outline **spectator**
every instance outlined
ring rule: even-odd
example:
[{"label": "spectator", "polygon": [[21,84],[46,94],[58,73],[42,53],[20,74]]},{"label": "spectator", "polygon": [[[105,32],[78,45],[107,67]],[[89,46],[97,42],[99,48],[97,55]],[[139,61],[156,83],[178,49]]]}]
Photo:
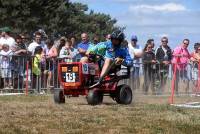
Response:
[{"label": "spectator", "polygon": [[174,66],[173,67],[173,71],[175,71],[175,66],[177,69],[176,73],[175,90],[176,94],[178,94],[178,86],[179,80],[180,78],[186,82],[186,92],[188,92],[189,86],[189,79],[187,73],[187,65],[190,58],[190,55],[188,49],[187,49],[189,45],[189,39],[184,39],[181,45],[175,48],[173,52],[173,57],[172,62]]},{"label": "spectator", "polygon": [[22,38],[19,34],[16,38],[16,45],[14,46],[15,54],[16,55],[26,55],[27,53],[27,48],[25,44],[23,43]]},{"label": "spectator", "polygon": [[40,92],[39,88],[40,90],[39,86],[41,83],[40,79],[41,73],[41,66],[43,54],[42,56],[43,52],[43,50],[41,46],[37,46],[35,49],[34,54],[35,57],[34,58],[32,66],[33,77],[33,81],[32,85],[33,87],[31,88],[38,90],[38,92]]},{"label": "spectator", "polygon": [[26,47],[27,49],[28,47],[28,43],[29,45],[28,40],[28,39],[26,35],[24,34],[20,34],[22,41],[22,42]]},{"label": "spectator", "polygon": [[110,41],[111,39],[111,34],[107,34],[106,37],[106,41]]},{"label": "spectator", "polygon": [[[155,90],[161,87],[158,86],[160,86],[159,75],[160,75],[156,67],[154,68],[153,69],[153,75],[154,73],[153,77],[155,78],[153,78],[155,81],[155,85],[154,83],[155,87]],[[152,49],[152,50],[155,54],[155,46],[154,39],[150,38],[152,39],[148,39],[147,42],[147,44],[151,44],[153,48]]]},{"label": "spectator", "polygon": [[34,36],[34,40],[28,47],[28,51],[32,53],[33,56],[36,47],[39,46],[40,46],[44,49],[46,49],[46,45],[42,42],[42,34],[41,33],[37,31],[38,32],[35,32]]},{"label": "spectator", "polygon": [[3,44],[2,49],[0,53],[0,61],[1,73],[4,83],[4,87],[7,88],[12,88],[12,84],[11,73],[11,58],[12,54],[13,54],[11,50],[9,50],[9,45],[7,44]]},{"label": "spectator", "polygon": [[129,41],[125,40],[123,41],[121,46],[128,49],[128,42]]},{"label": "spectator", "polygon": [[[65,46],[66,40],[67,40],[66,37],[62,36],[64,37],[62,37],[54,43],[56,44],[54,45],[57,50],[57,51],[58,57],[63,46]],[[54,64],[56,65],[54,69],[54,73],[57,73],[58,72],[57,68],[58,62],[59,64],[60,59],[57,59]],[[59,85],[59,82],[57,81],[58,77],[57,75],[54,75],[54,83],[55,85]]]},{"label": "spectator", "polygon": [[52,81],[53,83],[52,78],[53,72],[54,72],[56,68],[56,64],[55,59],[58,55],[56,47],[52,46],[54,45],[54,41],[49,39],[46,40],[47,47],[45,51],[46,61],[46,65],[44,73],[44,75],[47,75],[47,79],[46,77],[44,77],[45,79],[47,89],[51,89],[49,88],[52,87]]},{"label": "spectator", "polygon": [[199,73],[199,69],[200,55],[200,45],[199,43],[195,43],[194,47],[194,51],[191,55],[192,67],[192,78],[194,82],[195,88],[196,88],[195,91],[196,93],[200,93],[200,83],[198,83],[198,78],[200,78]]},{"label": "spectator", "polygon": [[41,36],[42,39],[41,39],[44,45],[45,43],[45,42],[48,38],[48,36],[43,29],[39,29],[38,32],[41,33],[42,38]]},{"label": "spectator", "polygon": [[82,33],[81,35],[81,39],[82,39],[81,43],[78,44],[78,51],[81,56],[81,57],[85,56],[85,54],[89,47],[93,45],[89,42],[89,39],[87,33]]},{"label": "spectator", "polygon": [[155,46],[154,39],[148,39],[147,42],[147,44],[150,44],[154,47],[152,49],[155,54]]},{"label": "spectator", "polygon": [[72,42],[69,40],[67,40],[64,47],[61,49],[59,56],[61,58],[65,58],[65,62],[71,62],[75,60],[76,59],[74,59],[78,52],[76,49],[72,48]]},{"label": "spectator", "polygon": [[144,94],[148,94],[148,92],[149,86],[150,86],[152,90],[152,94],[155,94],[155,87],[154,83],[155,85],[154,74],[154,70],[156,61],[155,59],[155,55],[152,49],[153,47],[153,45],[151,44],[146,44],[144,49],[143,51],[143,55],[142,59],[144,66],[143,65],[144,75],[144,82],[143,86]]},{"label": "spectator", "polygon": [[59,55],[58,54],[56,47],[54,45],[54,41],[50,39],[47,39],[45,44],[47,44],[47,46],[44,52],[47,59],[50,59],[55,58]]},{"label": "spectator", "polygon": [[172,57],[172,51],[168,44],[168,38],[166,37],[162,37],[161,42],[161,44],[159,48],[157,48],[156,53],[156,58],[159,63],[157,66],[157,72],[158,70],[157,74],[159,74],[160,85],[158,93],[161,94],[165,90],[163,89],[166,84],[167,79],[169,71],[169,65],[171,61]]},{"label": "spectator", "polygon": [[59,54],[62,48],[63,47],[64,47],[67,39],[65,37],[61,37],[59,41],[59,44],[56,46],[58,54]]},{"label": "spectator", "polygon": [[96,34],[93,39],[93,44],[95,45],[99,43],[99,38]]},{"label": "spectator", "polygon": [[23,77],[25,69],[27,59],[27,55],[28,53],[27,48],[25,44],[23,44],[22,39],[20,35],[19,34],[16,38],[16,44],[14,48],[14,56],[12,58],[12,64],[15,65],[12,69],[13,73],[14,83],[14,88],[18,88],[18,86],[21,90],[22,89],[23,81]]},{"label": "spectator", "polygon": [[138,43],[137,45],[138,38],[137,40],[137,36],[133,35],[131,38],[131,44],[128,44],[129,50],[130,55],[133,60],[133,69],[132,73],[133,81],[130,82],[133,84],[133,89],[138,89],[140,85],[140,80],[139,75],[140,69],[140,65],[142,54],[142,49],[140,45]]},{"label": "spectator", "polygon": [[9,49],[12,49],[15,44],[15,42],[14,38],[11,37],[10,34],[11,31],[9,27],[5,27],[0,29],[1,33],[0,44],[0,51],[2,49],[2,45],[6,44],[9,45]]},{"label": "spectator", "polygon": [[192,55],[191,59],[192,61],[197,59],[194,57],[196,56],[192,56],[199,53],[198,52],[198,49],[200,45],[200,43],[195,43],[194,46],[194,52],[191,53],[191,57]]},{"label": "spectator", "polygon": [[72,36],[70,40],[71,40],[72,44],[72,48],[77,48],[76,37],[74,36]]}]

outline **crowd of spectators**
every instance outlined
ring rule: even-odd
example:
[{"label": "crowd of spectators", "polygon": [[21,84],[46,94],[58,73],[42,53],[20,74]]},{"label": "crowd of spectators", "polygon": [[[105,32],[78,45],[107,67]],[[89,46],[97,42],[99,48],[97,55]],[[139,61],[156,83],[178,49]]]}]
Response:
[{"label": "crowd of spectators", "polygon": [[[40,85],[41,79],[46,82],[43,82],[46,87],[51,87],[54,83],[53,79],[53,75],[57,67],[57,59],[61,59],[67,62],[71,62],[76,61],[85,55],[89,47],[96,45],[100,42],[99,37],[95,34],[91,41],[87,33],[81,33],[81,40],[78,44],[75,36],[65,37],[61,37],[55,40],[49,39],[45,32],[41,30],[36,31],[33,36],[33,40],[27,38],[28,36],[24,34],[20,34],[14,37],[16,38],[11,37],[11,31],[8,27],[0,28],[1,32],[0,39],[0,70],[1,86],[8,88],[14,88],[18,87],[22,88],[24,84],[18,84],[22,83],[25,71],[26,61],[32,59],[30,65],[32,68],[31,72],[33,77],[32,82],[32,88],[39,88],[35,85]],[[154,39],[148,39],[146,43],[142,49],[142,45],[138,44],[138,39],[136,35],[132,35],[130,42],[124,41],[122,47],[128,47],[130,55],[133,60],[133,64],[131,77],[134,79],[131,82],[131,84],[134,89],[139,89],[141,84],[140,79],[140,75],[141,71],[143,72],[144,76],[143,90],[144,94],[148,94],[148,89],[151,88],[153,94],[162,94],[164,90],[169,73],[170,65],[174,65],[172,67],[173,74],[176,75],[175,90],[178,94],[178,85],[180,78],[187,82],[186,91],[188,91],[189,87],[189,82],[187,66],[189,62],[192,62],[192,77],[194,80],[195,84],[198,84],[200,53],[200,43],[195,43],[194,47],[195,51],[190,54],[188,50],[188,46],[190,42],[189,39],[184,39],[182,43],[173,50],[172,50],[168,44],[168,37],[162,37],[160,44],[156,49],[155,46]],[[110,34],[107,34],[104,41],[109,41],[111,37],[110,38]],[[156,80],[159,80],[160,85],[156,86]],[[141,62],[143,66],[143,71],[141,68]],[[15,81],[18,81],[17,85]]]},{"label": "crowd of spectators", "polygon": [[[175,83],[174,85],[175,93],[178,94],[178,87],[180,79],[183,80],[186,85],[185,90],[188,94],[189,90],[189,81],[190,79],[188,74],[192,72],[191,79],[192,79],[197,90],[196,92],[200,92],[200,85],[198,80],[200,80],[199,70],[200,68],[199,64],[200,60],[200,43],[195,43],[194,48],[194,52],[190,53],[189,52],[188,47],[190,43],[189,39],[184,39],[181,44],[176,47],[175,47],[173,51],[170,46],[168,44],[168,39],[167,37],[163,37],[162,36],[160,45],[156,48],[155,47],[154,39],[148,39],[144,47],[144,49],[142,49],[141,45],[137,44],[138,38],[137,40],[137,36],[133,35],[131,39],[131,43],[128,45],[129,49],[129,52],[134,61],[132,74],[133,80],[130,82],[133,84],[133,88],[137,89],[138,88],[137,83],[140,87],[140,77],[139,72],[141,72],[141,67],[143,67],[144,82],[142,86],[144,94],[148,94],[148,91],[149,87],[152,91],[152,94],[162,94],[164,91],[165,85],[166,87],[167,78],[169,78],[170,70],[170,64],[171,66],[172,75],[177,77],[174,79]],[[190,65],[190,69],[189,70],[188,65]],[[159,84],[156,83],[157,80]]]}]

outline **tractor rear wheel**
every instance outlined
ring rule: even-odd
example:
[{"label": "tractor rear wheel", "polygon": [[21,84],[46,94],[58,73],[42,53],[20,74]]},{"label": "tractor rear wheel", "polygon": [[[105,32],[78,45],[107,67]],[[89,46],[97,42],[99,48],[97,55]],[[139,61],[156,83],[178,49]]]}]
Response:
[{"label": "tractor rear wheel", "polygon": [[87,97],[86,97],[88,104],[93,105],[97,105],[102,103],[103,99],[103,94],[96,90],[89,90]]},{"label": "tractor rear wheel", "polygon": [[118,86],[116,90],[116,94],[115,99],[117,103],[121,104],[125,104],[126,105],[131,103],[132,101],[132,92],[131,88],[127,85],[123,84],[125,85],[122,85]]},{"label": "tractor rear wheel", "polygon": [[65,97],[64,93],[62,89],[55,89],[54,92],[54,102],[59,104],[64,103],[65,103]]}]

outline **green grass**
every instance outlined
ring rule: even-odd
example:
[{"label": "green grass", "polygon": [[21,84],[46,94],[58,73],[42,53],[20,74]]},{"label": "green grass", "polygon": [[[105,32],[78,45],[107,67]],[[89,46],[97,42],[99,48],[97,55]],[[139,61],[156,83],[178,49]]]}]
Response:
[{"label": "green grass", "polygon": [[[123,133],[145,133],[149,134],[162,133],[175,133],[196,134],[200,133],[200,109],[191,109],[179,108],[168,105],[166,97],[152,97],[150,96],[146,97],[144,96],[135,98],[135,103],[126,106],[117,104],[110,99],[106,99],[104,104],[96,106],[89,106],[83,97],[77,98],[66,98],[66,103],[61,105],[54,104],[52,96],[5,96],[0,98],[0,133],[6,133],[4,134],[15,133],[20,134],[27,133],[40,134],[50,133],[54,134],[61,133],[78,134],[82,133],[101,134],[107,133],[112,134]],[[194,100],[200,100],[199,98],[193,98],[189,97],[185,98],[181,97],[176,99],[177,102],[184,102]]]}]

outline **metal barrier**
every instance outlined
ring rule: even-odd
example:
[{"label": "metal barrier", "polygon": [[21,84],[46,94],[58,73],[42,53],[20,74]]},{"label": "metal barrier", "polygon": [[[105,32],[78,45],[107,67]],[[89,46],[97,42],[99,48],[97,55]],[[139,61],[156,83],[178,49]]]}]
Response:
[{"label": "metal barrier", "polygon": [[55,88],[60,88],[60,85],[58,79],[58,65],[61,61],[62,62],[67,60],[64,58],[54,58],[48,59],[44,57],[40,59],[42,61],[38,62],[33,62],[37,60],[37,57],[33,56],[25,55],[21,56],[15,55],[8,56],[0,55],[0,91],[3,92],[25,92],[42,93],[48,91],[54,87]]},{"label": "metal barrier", "polygon": [[[182,69],[177,69],[177,71],[175,74],[174,70],[174,65],[172,64],[168,64],[170,65],[166,66],[163,64],[136,63],[133,67],[131,72],[132,72],[131,78],[129,80],[125,80],[122,82],[130,85],[132,89],[134,89],[136,93],[150,94],[157,95],[167,94],[170,95],[172,90],[172,82],[174,82],[175,95],[176,94],[187,94],[191,93],[198,94],[200,93],[200,65],[195,64],[193,63],[189,63]],[[174,74],[175,75],[175,79],[173,79]],[[181,67],[181,64],[177,64],[180,65]],[[151,92],[148,91],[151,90]]]},{"label": "metal barrier", "polygon": [[[15,56],[17,55],[10,56],[6,56],[0,55],[0,80],[1,92],[26,92],[42,93],[47,91],[51,91],[52,88],[61,88],[58,79],[58,67],[57,69],[59,63],[66,60],[62,58],[41,59],[41,62],[37,63],[39,65],[34,66],[36,58],[37,57],[24,55],[22,56]],[[162,64],[138,63],[133,66],[131,73],[131,78],[127,80],[124,80],[120,83],[125,83],[131,86],[132,89],[139,93],[158,95],[165,94],[170,94],[171,92],[174,71],[173,69],[173,65],[165,66]],[[193,64],[189,63],[191,64],[187,64],[184,70],[177,70],[176,74],[175,88],[175,94],[182,93],[200,93],[200,84],[199,65]],[[35,70],[40,70],[37,74]],[[185,89],[182,89],[183,85],[185,85]],[[121,72],[123,74],[123,66]],[[151,93],[148,92],[151,88]]]},{"label": "metal barrier", "polygon": [[28,60],[29,62],[32,58],[32,57],[24,55],[25,56],[20,56],[14,55],[10,56],[0,55],[0,86],[1,92],[5,91],[6,92],[23,92],[26,87],[27,84],[25,83],[29,80],[26,80],[27,76],[30,75],[30,74],[26,72],[28,65]]}]

